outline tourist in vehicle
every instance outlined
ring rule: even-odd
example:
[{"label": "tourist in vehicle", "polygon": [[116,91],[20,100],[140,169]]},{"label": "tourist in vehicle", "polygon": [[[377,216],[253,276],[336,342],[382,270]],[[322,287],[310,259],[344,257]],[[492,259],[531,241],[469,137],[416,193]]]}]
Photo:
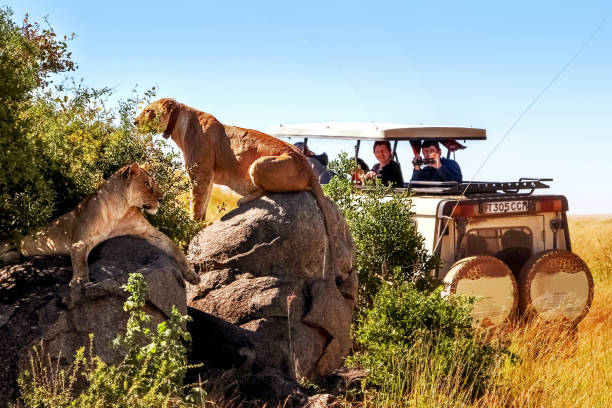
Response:
[{"label": "tourist in vehicle", "polygon": [[328,161],[328,157],[326,153],[324,153],[317,155],[305,146],[303,142],[298,142],[293,144],[304,153],[310,163],[312,168],[320,183],[321,184],[328,184],[333,174],[327,167]]},{"label": "tourist in vehicle", "polygon": [[422,165],[420,156],[415,156],[413,162],[414,168],[411,181],[454,181],[460,183],[462,182],[462,175],[460,167],[456,161],[441,157],[441,150],[437,141],[423,141],[421,148],[424,160],[428,159],[432,161],[430,164]]},{"label": "tourist in vehicle", "polygon": [[367,178],[379,178],[383,184],[391,183],[393,187],[403,187],[403,177],[400,165],[396,162],[392,160],[391,146],[389,141],[376,141],[373,148],[375,157],[379,162],[372,167],[372,170],[365,174]]}]

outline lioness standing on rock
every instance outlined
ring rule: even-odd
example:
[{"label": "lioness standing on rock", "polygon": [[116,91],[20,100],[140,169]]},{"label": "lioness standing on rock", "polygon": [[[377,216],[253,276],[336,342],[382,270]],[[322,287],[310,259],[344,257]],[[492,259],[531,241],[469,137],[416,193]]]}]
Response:
[{"label": "lioness standing on rock", "polygon": [[331,225],[330,206],[306,157],[295,147],[269,135],[258,131],[223,124],[210,114],[191,108],[172,99],[165,98],[154,102],[145,107],[135,120],[135,125],[144,124],[156,119],[165,138],[171,137],[183,154],[185,165],[194,184],[192,195],[192,217],[197,220],[205,219],[212,183],[227,186],[244,197],[237,202],[239,206],[262,196],[267,193],[294,192],[304,190],[311,190],[321,210],[330,244],[330,256],[332,263],[335,258],[331,235]]},{"label": "lioness standing on rock", "polygon": [[[73,275],[70,285],[75,286],[89,281],[89,271],[87,260],[90,251],[98,244],[113,237],[125,235],[140,236],[169,255],[181,270],[184,279],[196,285],[201,279],[191,268],[184,254],[172,240],[156,229],[145,218],[139,209],[156,214],[161,201],[161,196],[155,182],[149,174],[135,162],[120,169],[107,179],[93,195],[79,203],[75,209],[52,221],[50,225],[23,239],[19,247],[19,252],[24,256],[47,255],[71,255]],[[0,254],[3,259],[7,254]]]}]

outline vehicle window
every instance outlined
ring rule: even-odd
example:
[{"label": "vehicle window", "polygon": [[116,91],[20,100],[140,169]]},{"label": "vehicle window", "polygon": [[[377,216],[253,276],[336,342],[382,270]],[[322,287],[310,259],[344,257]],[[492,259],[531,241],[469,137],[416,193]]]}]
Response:
[{"label": "vehicle window", "polygon": [[475,229],[469,230],[466,234],[464,248],[462,248],[466,256],[485,255],[494,256],[506,263],[513,273],[517,276],[525,262],[532,256],[533,238],[531,230],[526,227],[510,227],[508,228],[491,228]]},{"label": "vehicle window", "polygon": [[481,255],[489,255],[494,256],[500,251],[511,248],[525,248],[531,251],[533,243],[532,233],[530,229],[526,227],[510,227],[506,228],[490,228],[472,229],[466,232],[465,247],[465,252],[466,256]]}]

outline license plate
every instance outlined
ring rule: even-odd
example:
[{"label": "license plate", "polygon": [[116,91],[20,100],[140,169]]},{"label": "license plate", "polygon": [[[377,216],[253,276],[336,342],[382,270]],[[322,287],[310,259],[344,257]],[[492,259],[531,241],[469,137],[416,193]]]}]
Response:
[{"label": "license plate", "polygon": [[527,200],[515,200],[513,201],[500,201],[480,203],[480,214],[518,213],[535,211],[535,203],[531,201]]}]

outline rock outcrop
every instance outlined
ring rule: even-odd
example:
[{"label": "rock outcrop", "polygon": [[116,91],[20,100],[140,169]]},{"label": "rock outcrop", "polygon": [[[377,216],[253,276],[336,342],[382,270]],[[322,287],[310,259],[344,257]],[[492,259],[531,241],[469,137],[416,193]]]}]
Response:
[{"label": "rock outcrop", "polygon": [[[349,332],[353,309],[357,295],[357,275],[354,269],[354,248],[350,233],[342,216],[333,204],[332,243],[336,249],[335,263],[329,262],[328,241],[320,209],[310,192],[271,194],[240,207],[200,232],[190,243],[188,258],[203,280],[198,286],[189,286],[187,293],[188,305],[203,312],[209,313],[237,326],[248,334],[249,346],[243,349],[243,356],[236,359],[236,365],[246,367],[253,373],[265,377],[265,373],[276,370],[288,379],[301,378],[313,379],[329,373],[340,366],[351,345]],[[201,346],[194,341],[194,352]]]},{"label": "rock outcrop", "polygon": [[125,330],[128,314],[121,308],[127,296],[121,286],[126,283],[129,273],[140,272],[145,276],[148,288],[147,313],[153,316],[154,324],[164,320],[170,313],[172,305],[176,305],[182,314],[187,313],[184,281],[174,263],[161,251],[140,238],[132,237],[120,237],[105,242],[96,247],[89,257],[91,282],[78,290],[71,290],[68,285],[72,275],[70,257],[34,257],[16,265],[0,268],[0,359],[3,363],[0,369],[0,407],[15,400],[17,393],[16,379],[20,371],[28,367],[28,355],[34,346],[38,346],[54,359],[60,356],[60,368],[68,368],[76,349],[89,344],[89,334],[94,333],[94,352],[107,362],[116,363],[121,360],[121,352],[110,347],[110,341]]}]

